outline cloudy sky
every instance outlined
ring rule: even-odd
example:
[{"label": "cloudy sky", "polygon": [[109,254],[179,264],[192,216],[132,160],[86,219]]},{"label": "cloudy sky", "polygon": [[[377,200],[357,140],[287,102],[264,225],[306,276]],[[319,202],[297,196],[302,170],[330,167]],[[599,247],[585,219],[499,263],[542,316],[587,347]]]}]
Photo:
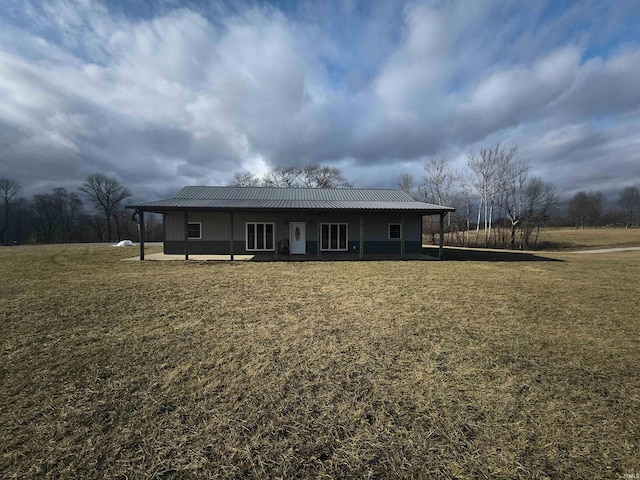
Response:
[{"label": "cloudy sky", "polygon": [[358,187],[391,187],[393,175],[406,172],[421,176],[421,166],[429,157],[441,156],[462,167],[469,152],[499,142],[518,146],[522,156],[531,162],[533,173],[557,184],[568,195],[580,190],[600,190],[612,197],[624,186],[640,184],[640,1],[512,1],[299,1],[248,2],[111,0],[0,0],[0,175],[19,180],[27,195],[62,185],[74,191],[87,175],[99,171],[116,177],[135,192],[136,201],[167,197],[186,184],[225,184],[236,170],[247,169],[259,174],[275,165],[329,164],[340,167]]}]

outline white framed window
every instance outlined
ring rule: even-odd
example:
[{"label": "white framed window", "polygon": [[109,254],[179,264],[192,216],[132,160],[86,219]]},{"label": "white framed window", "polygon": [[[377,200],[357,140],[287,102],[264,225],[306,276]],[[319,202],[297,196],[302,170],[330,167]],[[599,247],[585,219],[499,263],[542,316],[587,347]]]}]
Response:
[{"label": "white framed window", "polygon": [[274,251],[274,223],[256,222],[246,222],[246,251]]},{"label": "white framed window", "polygon": [[321,226],[321,250],[328,251],[348,251],[348,223],[323,223]]},{"label": "white framed window", "polygon": [[188,234],[188,239],[201,239],[202,237],[202,226],[201,222],[188,222],[187,232]]},{"label": "white framed window", "polygon": [[388,224],[388,239],[401,239],[401,224],[399,223],[392,223]]}]

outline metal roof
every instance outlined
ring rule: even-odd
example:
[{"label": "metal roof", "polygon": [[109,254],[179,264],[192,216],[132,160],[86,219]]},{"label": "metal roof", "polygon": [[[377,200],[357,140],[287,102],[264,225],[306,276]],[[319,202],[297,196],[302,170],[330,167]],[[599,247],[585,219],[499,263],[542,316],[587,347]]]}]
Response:
[{"label": "metal roof", "polygon": [[253,187],[218,186],[187,186],[168,199],[128,205],[127,208],[134,208],[142,210],[159,212],[177,210],[264,210],[269,211],[288,210],[323,211],[353,211],[384,210],[403,211],[427,214],[434,214],[455,211],[453,208],[416,201],[402,190],[382,189],[355,189],[347,188],[325,189],[303,188]]}]

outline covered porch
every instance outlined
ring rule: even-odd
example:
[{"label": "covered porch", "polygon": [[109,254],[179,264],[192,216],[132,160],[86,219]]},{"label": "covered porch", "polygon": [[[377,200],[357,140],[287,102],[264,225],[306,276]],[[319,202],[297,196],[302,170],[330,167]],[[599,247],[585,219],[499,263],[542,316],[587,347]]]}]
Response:
[{"label": "covered porch", "polygon": [[[325,260],[329,261],[344,260],[368,260],[403,259],[423,260],[444,259],[444,218],[449,211],[438,212],[439,220],[439,243],[436,257],[424,254],[423,249],[407,252],[404,231],[405,216],[401,216],[400,225],[399,252],[394,254],[370,253],[365,251],[365,214],[359,214],[359,228],[357,240],[352,242],[352,250],[341,252],[324,251],[318,246],[313,253],[296,254],[282,251],[279,245],[275,245],[273,252],[250,252],[242,251],[237,244],[243,240],[234,238],[235,211],[228,211],[228,219],[230,236],[225,243],[226,252],[218,254],[204,253],[197,251],[197,240],[192,240],[189,235],[190,212],[187,208],[180,212],[183,224],[183,238],[180,243],[182,252],[180,254],[174,253],[153,254],[147,259],[175,259],[213,261],[229,260],[256,261],[296,261]],[[145,223],[144,219],[145,209],[136,208],[135,212],[138,221],[140,260],[145,261]],[[314,218],[317,229],[317,237],[318,245],[321,237],[321,217],[317,213]],[[153,213],[167,213],[161,210]],[[419,221],[422,224],[422,216]]]}]

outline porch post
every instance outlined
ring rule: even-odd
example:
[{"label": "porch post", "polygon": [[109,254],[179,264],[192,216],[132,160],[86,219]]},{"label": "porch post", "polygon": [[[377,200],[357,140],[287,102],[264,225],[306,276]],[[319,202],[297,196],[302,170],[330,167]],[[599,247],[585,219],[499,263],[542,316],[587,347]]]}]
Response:
[{"label": "porch post", "polygon": [[273,231],[273,238],[274,246],[273,244],[274,250],[274,259],[278,259],[279,242],[278,238],[278,226],[279,222],[276,218],[276,221],[274,222]]},{"label": "porch post", "polygon": [[321,232],[320,215],[318,214],[316,215],[317,231],[317,259],[320,260],[321,256]]},{"label": "porch post", "polygon": [[359,243],[359,259],[363,258],[364,230],[364,216],[360,214],[360,222]]},{"label": "porch post", "polygon": [[184,250],[185,260],[189,260],[188,241],[188,211],[184,210]]},{"label": "porch post", "polygon": [[230,260],[233,261],[234,259],[234,215],[232,210],[230,213],[230,245],[229,243],[230,251]]},{"label": "porch post", "polygon": [[139,218],[139,235],[140,257],[140,261],[144,261],[145,252],[144,237],[145,233],[144,228],[144,214],[143,210],[137,210]]},{"label": "porch post", "polygon": [[439,254],[438,258],[441,260],[443,259],[443,255],[444,235],[444,217],[447,213],[441,213],[440,216],[440,221],[439,228],[440,232],[439,245]]},{"label": "porch post", "polygon": [[405,249],[405,236],[404,231],[405,223],[405,219],[404,214],[401,218],[400,231],[400,255],[401,259],[404,259]]}]

